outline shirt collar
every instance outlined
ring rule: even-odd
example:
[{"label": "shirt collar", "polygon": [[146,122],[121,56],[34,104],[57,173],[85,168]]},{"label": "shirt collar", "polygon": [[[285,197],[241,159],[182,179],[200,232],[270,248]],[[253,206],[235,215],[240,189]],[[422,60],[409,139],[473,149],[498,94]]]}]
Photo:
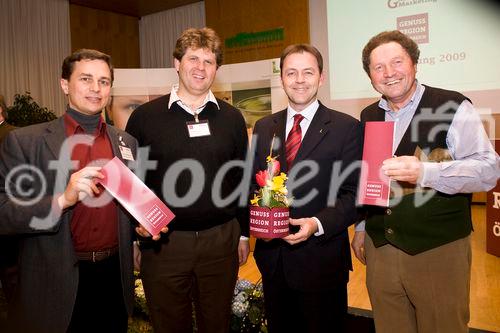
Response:
[{"label": "shirt collar", "polygon": [[315,114],[319,106],[319,103],[317,99],[313,102],[303,110],[300,112],[295,111],[290,105],[288,105],[287,112],[287,121],[291,121],[296,114],[301,114],[307,121],[311,121]]},{"label": "shirt collar", "polygon": [[392,110],[391,109],[387,100],[383,95],[379,102],[378,106],[383,109],[387,113],[388,113],[394,117],[396,115],[400,115],[406,111],[406,110],[411,109],[411,106],[415,103],[419,103],[425,89],[425,87],[416,80],[416,89],[414,93],[406,105],[405,105],[400,109],[397,112]]},{"label": "shirt collar", "polygon": [[[174,84],[172,87],[169,100],[168,107],[170,109],[173,103],[177,102],[189,108],[180,98],[177,93],[179,88],[179,84]],[[215,104],[220,111],[220,109],[219,105],[217,101],[217,100],[211,90],[210,89],[204,101],[201,106],[196,109],[200,110],[198,109],[203,109],[208,102],[211,102]]]},{"label": "shirt collar", "polygon": [[4,120],[2,121],[0,121],[0,125],[1,125],[6,121]]}]

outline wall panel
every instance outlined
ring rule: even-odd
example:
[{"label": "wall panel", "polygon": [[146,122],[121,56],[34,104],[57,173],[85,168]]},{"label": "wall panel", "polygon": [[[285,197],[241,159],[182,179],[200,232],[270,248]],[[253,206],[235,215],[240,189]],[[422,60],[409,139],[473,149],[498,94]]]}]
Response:
[{"label": "wall panel", "polygon": [[[235,0],[205,0],[205,9],[207,26],[215,29],[226,44],[224,48],[225,64],[260,60],[278,57],[285,46],[295,43],[309,43],[309,0],[255,0],[251,1]],[[242,32],[246,35],[237,35]]]},{"label": "wall panel", "polygon": [[112,56],[114,67],[119,68],[140,68],[140,63],[138,18],[130,16],[85,7],[71,4],[70,10],[71,44],[72,52],[81,48],[91,48],[99,50]]}]

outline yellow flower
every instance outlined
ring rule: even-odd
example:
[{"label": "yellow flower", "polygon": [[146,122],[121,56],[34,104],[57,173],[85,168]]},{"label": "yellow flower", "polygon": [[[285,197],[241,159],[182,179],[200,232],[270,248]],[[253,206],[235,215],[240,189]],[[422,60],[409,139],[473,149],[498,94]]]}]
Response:
[{"label": "yellow flower", "polygon": [[250,202],[251,204],[256,206],[257,204],[258,206],[258,201],[261,199],[260,196],[259,196],[256,194],[254,194],[254,198],[250,200]]},{"label": "yellow flower", "polygon": [[280,191],[284,186],[284,181],[285,181],[281,175],[279,176],[273,177],[273,181],[272,188],[273,191]]}]

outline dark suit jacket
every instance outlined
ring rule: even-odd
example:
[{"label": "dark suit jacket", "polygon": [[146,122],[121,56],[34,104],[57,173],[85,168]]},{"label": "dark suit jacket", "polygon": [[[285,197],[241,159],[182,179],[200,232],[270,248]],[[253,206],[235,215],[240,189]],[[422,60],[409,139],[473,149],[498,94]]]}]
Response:
[{"label": "dark suit jacket", "polygon": [[[61,192],[65,189],[70,173],[56,180],[57,172],[49,165],[50,161],[58,160],[65,137],[63,117],[50,122],[22,128],[8,134],[0,147],[0,224],[0,235],[20,235],[19,285],[14,296],[11,324],[13,320],[18,332],[66,332],[71,318],[78,287],[78,261],[75,255],[71,236],[70,225],[72,210],[68,209],[42,228],[34,229],[30,224],[33,217],[45,218],[51,210],[56,181]],[[133,306],[133,254],[132,245],[133,227],[126,212],[120,206],[119,211],[119,252],[125,303],[130,314]],[[39,169],[46,179],[44,183],[33,170],[27,173],[35,178],[25,190],[33,191],[32,198],[42,192],[41,198],[31,205],[21,205],[10,199],[6,191],[6,179],[13,168],[19,166],[28,166]],[[114,154],[120,157],[119,148],[119,136],[131,148],[135,156],[136,140],[130,135],[111,126],[107,126],[108,135],[111,141]],[[10,186],[18,179],[19,173],[14,173]]]},{"label": "dark suit jacket", "polygon": [[[338,177],[333,177],[334,163],[341,163],[341,171],[360,159],[360,133],[359,122],[351,116],[326,108],[321,103],[307,131],[295,160],[291,171],[295,168],[301,168],[298,164],[302,161],[311,161],[319,167],[318,173],[311,179],[294,190],[291,194],[296,200],[302,198],[312,191],[317,191],[316,196],[306,204],[300,207],[292,207],[290,211],[291,218],[316,217],[321,221],[325,233],[321,236],[312,236],[306,241],[292,246],[280,239],[267,242],[258,239],[254,255],[258,266],[264,278],[271,278],[281,258],[285,277],[292,288],[304,291],[318,291],[334,288],[338,283],[347,283],[349,270],[352,266],[347,229],[355,220],[356,215],[355,204],[355,194],[357,189],[358,171],[352,172],[340,185]],[[272,154],[278,156],[282,170],[287,170],[284,145],[285,139],[286,109],[259,120],[255,125],[254,132],[257,136],[254,166],[254,173],[266,169],[266,157],[269,153],[272,138],[275,134],[280,148]],[[328,203],[330,192],[334,195],[334,187],[339,185],[335,205]],[[305,169],[299,176],[309,170]]]},{"label": "dark suit jacket", "polygon": [[15,129],[16,129],[16,127],[9,124],[5,121],[1,124],[0,125],[0,143],[1,143],[4,137],[11,131]]}]

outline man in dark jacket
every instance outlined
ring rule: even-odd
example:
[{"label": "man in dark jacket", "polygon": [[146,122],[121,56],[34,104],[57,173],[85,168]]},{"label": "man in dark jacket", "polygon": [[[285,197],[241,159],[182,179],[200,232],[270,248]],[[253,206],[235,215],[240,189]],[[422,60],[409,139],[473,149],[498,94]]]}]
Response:
[{"label": "man in dark jacket", "polygon": [[117,156],[125,160],[135,156],[136,140],[129,135],[103,123],[101,113],[108,102],[113,78],[113,70],[110,57],[98,51],[82,49],[64,59],[62,69],[61,88],[68,98],[68,109],[62,117],[51,122],[26,127],[10,132],[0,146],[0,235],[20,235],[19,283],[13,299],[9,322],[13,332],[126,332],[128,316],[132,310],[133,302],[132,225],[123,208],[110,198],[103,198],[103,189],[97,186],[97,180],[104,178],[100,168],[105,161]]}]

